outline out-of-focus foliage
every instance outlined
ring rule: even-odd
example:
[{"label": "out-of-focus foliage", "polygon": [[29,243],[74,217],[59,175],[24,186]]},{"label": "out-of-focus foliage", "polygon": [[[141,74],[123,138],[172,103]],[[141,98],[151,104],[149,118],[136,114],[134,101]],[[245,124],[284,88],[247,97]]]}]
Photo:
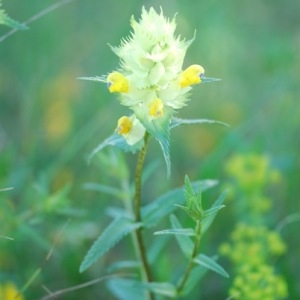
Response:
[{"label": "out-of-focus foliage", "polygon": [[[204,66],[207,76],[222,78],[219,83],[201,85],[195,89],[189,106],[180,111],[180,117],[216,119],[229,124],[231,128],[201,125],[177,128],[172,132],[171,151],[173,177],[167,181],[164,170],[163,159],[156,144],[150,144],[151,151],[146,163],[157,159],[154,185],[150,177],[145,183],[144,201],[149,201],[172,188],[182,185],[184,174],[188,174],[191,180],[213,178],[225,183],[228,178],[223,171],[233,153],[266,153],[280,174],[280,180],[268,187],[264,194],[273,205],[269,223],[273,228],[287,217],[300,211],[299,193],[300,149],[299,129],[300,109],[298,102],[300,97],[299,74],[300,64],[299,1],[236,1],[178,1],[79,1],[75,0],[30,24],[30,29],[16,33],[0,43],[0,189],[13,186],[13,190],[0,191],[0,283],[13,282],[15,290],[21,290],[38,268],[43,268],[40,274],[25,290],[24,299],[38,299],[47,294],[42,285],[53,291],[76,285],[106,274],[106,266],[120,257],[124,251],[132,251],[130,244],[124,243],[86,272],[79,274],[80,262],[90,245],[102,231],[109,220],[104,210],[118,201],[113,190],[103,195],[103,187],[120,185],[120,189],[132,189],[121,184],[134,167],[136,157],[130,154],[123,157],[107,149],[87,164],[87,156],[104,138],[110,135],[118,119],[125,111],[102,83],[78,81],[78,77],[106,74],[117,67],[117,59],[107,44],[118,45],[120,38],[128,34],[130,15],[140,16],[141,7],[163,7],[164,14],[171,17],[177,12],[178,34],[192,38],[196,27],[196,39],[188,50],[186,66],[196,62]],[[298,299],[300,295],[299,255],[300,245],[297,222],[286,222],[281,231],[281,236],[287,246],[285,253],[275,264],[286,282],[290,299]],[[209,253],[228,238],[233,228],[233,201],[229,201],[227,206],[213,224],[208,245],[204,252]],[[2,7],[9,15],[21,22],[53,4],[53,0],[35,1],[5,0]],[[229,281],[208,274],[196,293],[206,299],[225,299],[229,288]],[[66,295],[62,299],[109,299],[105,281]],[[172,261],[176,261],[176,252],[158,259],[161,269],[156,274],[159,279],[169,272]],[[103,184],[98,189],[85,189],[87,183]],[[0,36],[6,34],[9,28],[1,25]],[[51,257],[46,259],[51,247],[54,247]]]}]

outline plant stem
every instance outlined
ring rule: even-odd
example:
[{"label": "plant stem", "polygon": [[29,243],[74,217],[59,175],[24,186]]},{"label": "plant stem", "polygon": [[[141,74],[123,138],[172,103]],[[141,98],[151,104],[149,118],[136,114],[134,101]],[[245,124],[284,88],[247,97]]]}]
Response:
[{"label": "plant stem", "polygon": [[196,236],[195,238],[193,252],[192,252],[190,260],[183,276],[178,286],[177,291],[178,296],[183,289],[186,283],[193,268],[194,263],[193,261],[196,256],[197,256],[200,244],[202,227],[201,221],[197,221],[196,228]]},{"label": "plant stem", "polygon": [[[141,194],[142,176],[142,172],[145,158],[148,144],[149,134],[147,131],[144,138],[144,145],[139,154],[136,168],[135,177],[135,187],[134,206],[135,222],[142,222],[141,211]],[[152,282],[152,275],[149,263],[147,257],[146,253],[146,249],[142,233],[142,226],[135,231],[137,252],[140,258],[142,266],[142,277],[145,282]],[[148,296],[149,299],[154,299],[153,294],[149,291]]]}]

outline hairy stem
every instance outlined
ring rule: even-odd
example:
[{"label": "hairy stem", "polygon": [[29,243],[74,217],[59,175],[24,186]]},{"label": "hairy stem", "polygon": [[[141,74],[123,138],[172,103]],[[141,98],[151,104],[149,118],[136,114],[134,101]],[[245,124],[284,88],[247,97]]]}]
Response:
[{"label": "hairy stem", "polygon": [[[150,133],[146,132],[144,140],[144,145],[139,154],[136,168],[135,177],[135,189],[134,206],[134,210],[135,218],[136,222],[142,222],[141,211],[141,194],[142,176],[142,172],[148,144],[149,134]],[[137,251],[140,258],[141,263],[143,280],[146,282],[151,282],[153,278],[152,277],[151,269],[147,258],[146,249],[142,233],[142,228],[138,228],[135,232],[136,244]],[[152,300],[153,299],[153,294],[149,292],[147,297]]]},{"label": "hairy stem", "polygon": [[184,274],[178,286],[177,291],[178,296],[182,291],[185,286],[186,283],[193,268],[194,264],[193,259],[197,256],[200,244],[202,227],[201,221],[197,221],[196,228],[196,236],[195,238],[193,251],[191,255],[191,257]]}]

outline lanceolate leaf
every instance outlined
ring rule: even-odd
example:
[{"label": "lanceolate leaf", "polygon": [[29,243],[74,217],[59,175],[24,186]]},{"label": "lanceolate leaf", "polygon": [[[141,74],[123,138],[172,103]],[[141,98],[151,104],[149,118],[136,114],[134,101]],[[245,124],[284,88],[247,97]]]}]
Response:
[{"label": "lanceolate leaf", "polygon": [[200,265],[196,265],[192,270],[184,288],[180,294],[181,295],[186,295],[192,291],[195,287],[197,284],[199,287],[199,282],[204,276],[208,271],[208,269]]},{"label": "lanceolate leaf", "polygon": [[173,235],[190,236],[194,236],[195,234],[194,230],[190,228],[181,228],[179,229],[169,229],[158,231],[157,231],[153,234],[158,235],[170,234]]},{"label": "lanceolate leaf", "polygon": [[222,125],[228,127],[229,127],[229,125],[225,123],[219,121],[207,119],[186,119],[174,118],[174,116],[171,120],[170,128],[172,129],[179,126],[184,125],[202,124],[213,124]]},{"label": "lanceolate leaf", "polygon": [[215,218],[219,210],[224,207],[223,205],[227,192],[223,192],[219,197],[214,203],[211,208],[205,211],[204,214],[204,215],[208,215],[203,219],[202,224],[202,233],[205,233],[211,225]]},{"label": "lanceolate leaf", "polygon": [[[185,201],[184,198],[184,187],[180,187],[169,192],[156,199],[156,200],[147,205],[142,208],[142,215],[144,222],[145,227],[152,227],[158,223],[161,219],[173,212],[176,208],[175,204],[183,205]],[[218,181],[214,180],[202,180],[204,181],[199,181],[192,183],[192,186],[195,190],[201,186],[203,192],[204,191],[216,185]]]},{"label": "lanceolate leaf", "polygon": [[[194,244],[190,237],[186,236],[182,236],[176,235],[176,239],[182,251],[186,257],[191,257],[192,252],[193,250]],[[175,215],[171,215],[170,218],[172,226],[175,229],[179,229],[183,228],[179,221],[176,217]]]},{"label": "lanceolate leaf", "polygon": [[117,299],[124,300],[138,300],[145,299],[145,290],[142,286],[140,282],[130,279],[116,278],[108,281],[108,286],[111,292],[115,295]]},{"label": "lanceolate leaf", "polygon": [[110,249],[126,235],[131,232],[140,227],[142,223],[134,223],[132,220],[124,218],[118,218],[113,221],[102,233],[94,243],[88,252],[80,266],[80,272],[83,272],[93,264],[104,254]]},{"label": "lanceolate leaf", "polygon": [[198,264],[215,272],[227,278],[229,277],[229,274],[217,263],[214,260],[207,256],[203,254],[199,254],[193,261]]},{"label": "lanceolate leaf", "polygon": [[141,285],[147,289],[148,289],[154,293],[166,296],[173,298],[176,294],[177,293],[176,288],[174,285],[168,282],[152,282],[150,283],[145,283]]}]

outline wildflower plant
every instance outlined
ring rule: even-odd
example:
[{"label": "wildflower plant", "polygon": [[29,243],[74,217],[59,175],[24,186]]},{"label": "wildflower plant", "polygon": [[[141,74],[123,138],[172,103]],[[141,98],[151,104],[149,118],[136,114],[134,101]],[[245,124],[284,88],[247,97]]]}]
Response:
[{"label": "wildflower plant", "polygon": [[[215,261],[217,257],[211,257],[199,252],[202,235],[208,230],[218,211],[222,208],[225,194],[221,195],[210,208],[206,209],[202,206],[202,192],[214,186],[217,182],[213,180],[204,180],[191,183],[186,175],[184,188],[177,188],[156,199],[149,204],[142,205],[142,171],[150,138],[157,140],[160,145],[166,163],[167,177],[171,175],[170,144],[170,130],[183,124],[224,123],[205,119],[181,119],[174,116],[178,110],[186,106],[190,98],[192,87],[198,84],[219,80],[206,77],[203,66],[195,64],[183,69],[183,63],[186,52],[193,40],[185,40],[175,36],[176,23],[175,18],[169,20],[163,14],[162,9],[158,14],[152,7],[148,11],[143,7],[140,21],[136,21],[134,17],[131,18],[131,26],[133,30],[130,36],[122,40],[120,46],[116,47],[111,46],[112,51],[120,58],[120,67],[106,76],[82,77],[80,79],[104,82],[111,93],[117,94],[120,104],[129,108],[129,114],[119,117],[114,133],[96,147],[90,155],[90,159],[106,146],[115,146],[129,152],[139,152],[134,181],[134,192],[127,188],[131,183],[124,184],[124,177],[121,191],[99,184],[98,189],[120,198],[124,202],[125,210],[117,210],[111,209],[114,219],[102,233],[89,250],[80,267],[81,272],[86,270],[117,243],[128,234],[132,235],[137,261],[132,262],[124,261],[114,264],[113,270],[134,269],[136,275],[136,268],[140,268],[140,281],[122,278],[110,280],[109,285],[114,294],[121,299],[154,299],[154,295],[158,294],[174,298],[188,294],[207,270],[212,270],[223,276],[228,277],[226,271]],[[145,244],[144,233],[149,230],[170,215],[171,228],[157,231],[157,244],[161,245],[160,235],[174,235],[187,261],[186,270],[171,283],[169,277],[162,282],[158,282],[155,277],[155,259],[149,257],[149,245]],[[173,213],[177,207],[183,209],[195,223],[195,228],[185,228]]]}]

